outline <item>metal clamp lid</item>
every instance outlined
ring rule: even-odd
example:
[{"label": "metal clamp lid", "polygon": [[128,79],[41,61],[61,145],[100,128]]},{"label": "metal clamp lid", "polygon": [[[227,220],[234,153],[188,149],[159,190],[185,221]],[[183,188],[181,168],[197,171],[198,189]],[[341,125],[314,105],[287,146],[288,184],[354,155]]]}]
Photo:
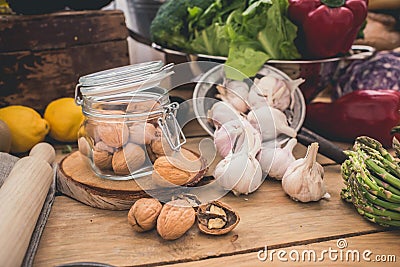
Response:
[{"label": "metal clamp lid", "polygon": [[89,96],[101,96],[125,93],[130,93],[136,91],[142,91],[152,87],[158,86],[164,78],[168,77],[174,73],[171,69],[173,68],[174,64],[163,65],[162,61],[152,61],[152,62],[136,64],[113,69],[102,71],[84,76],[80,78],[78,83],[75,88],[75,101],[78,105],[82,105],[82,97]]},{"label": "metal clamp lid", "polygon": [[182,145],[186,143],[186,138],[176,118],[176,112],[179,107],[178,103],[174,102],[167,106],[164,111],[165,116],[161,118],[158,118],[158,124],[169,145],[173,151],[179,151]]}]

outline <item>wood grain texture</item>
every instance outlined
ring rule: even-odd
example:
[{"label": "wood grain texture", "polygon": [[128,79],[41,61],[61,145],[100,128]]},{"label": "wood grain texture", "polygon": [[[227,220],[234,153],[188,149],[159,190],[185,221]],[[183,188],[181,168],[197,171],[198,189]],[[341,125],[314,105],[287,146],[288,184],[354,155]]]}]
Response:
[{"label": "wood grain texture", "polygon": [[119,10],[109,10],[105,11],[69,11],[40,15],[26,15],[22,16],[10,15],[0,15],[0,52],[23,51],[28,49],[31,51],[37,51],[59,49],[87,44],[97,43],[114,40],[125,40],[128,36],[128,32],[125,26],[125,18],[123,12]]},{"label": "wood grain texture", "polygon": [[[390,231],[388,232],[374,233],[358,236],[345,238],[348,245],[347,248],[339,249],[337,245],[338,239],[323,242],[313,243],[307,245],[293,246],[274,249],[275,251],[284,250],[286,254],[282,255],[283,261],[279,260],[277,253],[273,253],[272,261],[270,257],[264,261],[258,260],[258,251],[237,255],[222,257],[217,257],[212,259],[167,265],[165,266],[174,267],[181,267],[185,266],[189,267],[196,266],[220,267],[222,262],[227,266],[247,267],[250,266],[300,266],[331,266],[335,267],[348,266],[398,266],[400,259],[400,242],[397,241],[400,237],[400,231]],[[322,250],[330,250],[338,250],[329,257],[328,253],[322,255]],[[294,261],[297,259],[296,252],[292,252],[292,258],[288,257],[292,250],[299,252],[299,261]],[[308,260],[308,251],[315,251],[316,258],[311,253],[311,260]],[[363,259],[363,252],[369,250],[373,253],[370,255],[366,254]],[[266,254],[260,253],[261,258]],[[303,252],[305,256],[304,261],[302,258]],[[268,249],[269,253],[273,249]]]},{"label": "wood grain texture", "polygon": [[75,92],[75,87],[79,77],[86,74],[106,69],[129,64],[128,49],[126,40],[113,41],[70,47],[63,49],[39,51],[25,51],[0,53],[0,107],[13,104],[18,105],[26,105],[34,108],[38,110],[43,110],[50,101],[60,97],[73,97]]},{"label": "wood grain texture", "polygon": [[47,162],[42,159],[42,154],[55,154],[54,149],[48,144],[41,143],[37,145],[32,149],[35,153],[21,159],[16,162],[9,175],[0,189],[0,212],[1,216],[0,233],[0,266],[20,266],[23,260],[44,203],[51,184],[53,180],[53,168],[49,165],[53,162]]},{"label": "wood grain texture", "polygon": [[325,177],[329,192],[332,196],[331,200],[305,204],[295,202],[288,198],[282,190],[280,182],[268,180],[254,193],[247,196],[236,197],[230,194],[221,199],[240,213],[241,220],[236,229],[225,236],[213,237],[201,234],[198,229],[194,226],[181,238],[175,241],[163,241],[154,230],[143,234],[135,233],[126,222],[127,211],[110,211],[91,208],[66,197],[57,197],[41,241],[35,260],[35,266],[49,266],[69,262],[90,260],[120,266],[130,266],[146,264],[172,263],[183,261],[190,261],[257,250],[263,248],[267,244],[273,246],[304,244],[341,236],[362,234],[379,231],[384,229],[368,222],[358,215],[352,206],[340,199],[339,193],[343,185],[339,174],[340,170],[339,165],[325,167]]},{"label": "wood grain texture", "polygon": [[[77,150],[65,157],[60,163],[57,173],[57,189],[64,194],[90,206],[104,209],[117,210],[126,210],[130,208],[136,200],[151,195],[156,195],[161,198],[165,198],[170,199],[170,195],[175,193],[178,190],[171,188],[163,188],[156,185],[153,181],[150,175],[133,180],[123,181],[117,181],[101,178],[96,175],[91,168],[88,158],[82,156]],[[198,152],[197,145],[200,139],[198,138],[190,138],[184,147],[196,152]],[[219,161],[219,158],[214,161]]]}]

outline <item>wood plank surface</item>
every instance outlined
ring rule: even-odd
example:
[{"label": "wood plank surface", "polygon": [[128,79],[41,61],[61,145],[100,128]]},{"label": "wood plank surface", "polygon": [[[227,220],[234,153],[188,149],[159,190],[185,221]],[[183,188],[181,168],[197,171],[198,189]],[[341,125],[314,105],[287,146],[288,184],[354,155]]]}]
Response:
[{"label": "wood plank surface", "polygon": [[[222,262],[226,266],[248,267],[249,266],[269,266],[273,267],[278,266],[329,266],[333,267],[350,266],[388,266],[399,266],[400,256],[400,231],[390,231],[381,233],[373,233],[359,236],[344,238],[348,247],[340,249],[337,244],[345,244],[339,239],[335,239],[323,242],[319,242],[306,245],[294,246],[272,249],[257,251],[245,254],[214,258],[205,260],[167,265],[165,265],[170,267],[197,266],[220,267]],[[282,261],[277,257],[279,250],[286,251],[285,255],[282,254]],[[264,251],[268,251],[268,258],[264,260],[265,255]],[[276,250],[271,260],[271,254],[272,250]],[[332,254],[329,256],[329,248],[331,248]],[[328,250],[328,252],[321,254],[323,250]],[[259,256],[263,260],[258,260]],[[371,251],[371,255],[370,253],[364,251]],[[299,253],[297,257],[296,251]]]},{"label": "wood plank surface", "polygon": [[126,222],[127,211],[109,211],[92,208],[63,196],[57,196],[40,244],[35,261],[35,266],[52,266],[63,263],[79,261],[93,261],[125,266],[182,262],[255,251],[261,249],[267,244],[271,246],[286,246],[311,243],[344,236],[351,236],[381,231],[385,229],[368,222],[359,216],[353,207],[340,199],[339,192],[343,185],[339,174],[340,170],[339,165],[325,167],[325,177],[329,191],[333,197],[329,201],[323,200],[319,202],[306,204],[294,202],[285,195],[281,188],[280,182],[268,180],[253,194],[246,196],[236,197],[230,194],[221,199],[239,212],[241,221],[235,230],[224,236],[214,237],[201,234],[198,229],[194,226],[181,238],[175,241],[165,241],[160,238],[155,231],[142,234],[135,233]]},{"label": "wood plank surface", "polygon": [[129,64],[128,49],[126,40],[120,40],[70,47],[56,50],[34,51],[24,51],[0,53],[0,107],[10,105],[26,105],[34,108],[38,110],[43,110],[50,101],[60,97],[69,97],[74,96],[75,91],[75,87],[80,76],[93,72],[115,67]]},{"label": "wood plank surface", "polygon": [[29,49],[31,51],[61,49],[73,46],[117,40],[125,40],[128,36],[128,32],[125,26],[125,18],[123,12],[119,10],[95,10],[91,11],[71,11],[57,12],[41,15],[26,15],[22,16],[16,15],[0,15],[0,52],[21,51]]}]

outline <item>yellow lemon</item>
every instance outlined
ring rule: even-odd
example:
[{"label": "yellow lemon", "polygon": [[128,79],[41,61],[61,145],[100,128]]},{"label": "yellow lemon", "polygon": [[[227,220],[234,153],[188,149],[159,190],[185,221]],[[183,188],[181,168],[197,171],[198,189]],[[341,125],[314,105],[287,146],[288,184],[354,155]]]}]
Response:
[{"label": "yellow lemon", "polygon": [[13,105],[0,109],[0,119],[4,121],[7,125],[11,132],[12,141],[11,144],[11,152],[16,153],[20,153],[25,152],[29,150],[36,144],[44,140],[45,137],[49,131],[49,126],[48,122],[41,117],[40,114],[33,109],[29,107],[17,105]]},{"label": "yellow lemon", "polygon": [[45,110],[44,117],[50,124],[50,136],[56,140],[63,142],[75,142],[77,139],[77,134],[84,117],[81,110],[81,107],[75,104],[74,98],[61,98],[55,100],[48,104]]}]

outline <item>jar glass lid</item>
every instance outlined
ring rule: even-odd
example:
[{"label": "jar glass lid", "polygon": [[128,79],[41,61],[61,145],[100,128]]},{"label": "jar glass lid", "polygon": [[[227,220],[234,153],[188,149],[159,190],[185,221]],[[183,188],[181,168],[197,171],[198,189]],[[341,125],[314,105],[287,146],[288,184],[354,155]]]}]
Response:
[{"label": "jar glass lid", "polygon": [[101,96],[113,94],[126,93],[137,91],[142,91],[155,86],[158,86],[163,79],[173,74],[172,68],[173,64],[164,65],[162,61],[153,61],[149,62],[136,64],[115,68],[94,73],[80,77],[79,82],[76,88],[76,94],[84,96]]}]

